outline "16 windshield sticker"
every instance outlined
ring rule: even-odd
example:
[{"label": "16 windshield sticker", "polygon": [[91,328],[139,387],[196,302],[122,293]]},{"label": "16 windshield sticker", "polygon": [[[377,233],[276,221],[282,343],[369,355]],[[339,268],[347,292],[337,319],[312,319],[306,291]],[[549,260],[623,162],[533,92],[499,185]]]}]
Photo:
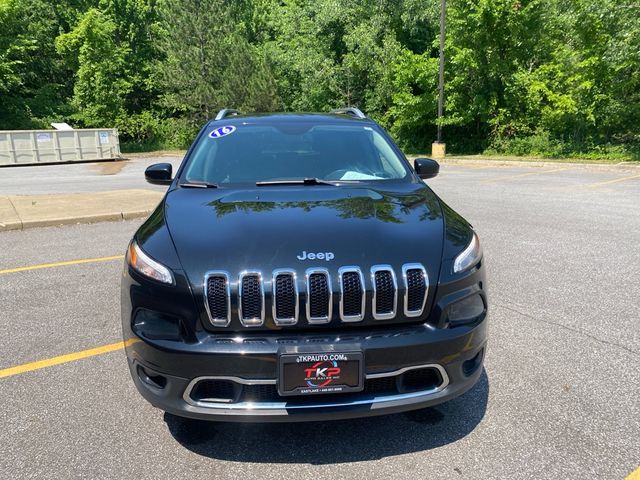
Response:
[{"label": "16 windshield sticker", "polygon": [[210,138],[215,139],[220,138],[233,133],[236,129],[236,127],[231,125],[229,126],[223,126],[216,129],[212,131],[209,135]]}]

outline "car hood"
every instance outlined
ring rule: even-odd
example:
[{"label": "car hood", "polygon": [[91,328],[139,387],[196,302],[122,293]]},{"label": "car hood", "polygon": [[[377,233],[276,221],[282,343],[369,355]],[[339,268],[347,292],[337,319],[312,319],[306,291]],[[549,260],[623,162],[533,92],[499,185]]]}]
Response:
[{"label": "car hood", "polygon": [[169,192],[164,199],[165,220],[181,263],[192,284],[197,288],[201,287],[204,275],[209,270],[227,271],[234,277],[243,270],[260,270],[269,278],[273,269],[292,268],[299,272],[311,267],[323,267],[332,272],[342,266],[358,265],[366,272],[374,264],[391,264],[399,274],[402,264],[419,262],[425,266],[431,278],[438,279],[443,247],[443,228],[442,209],[436,195],[422,184],[407,183],[392,191],[344,186],[274,186],[244,190],[179,188]]}]

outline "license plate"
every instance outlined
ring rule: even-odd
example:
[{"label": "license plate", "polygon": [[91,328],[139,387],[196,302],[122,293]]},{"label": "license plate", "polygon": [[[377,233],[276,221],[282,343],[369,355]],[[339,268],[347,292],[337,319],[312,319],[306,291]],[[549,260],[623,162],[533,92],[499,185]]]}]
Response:
[{"label": "license plate", "polygon": [[332,352],[324,353],[281,354],[279,358],[278,392],[282,396],[318,394],[341,393],[354,392],[363,390],[363,373],[362,369],[363,359],[363,352]]}]

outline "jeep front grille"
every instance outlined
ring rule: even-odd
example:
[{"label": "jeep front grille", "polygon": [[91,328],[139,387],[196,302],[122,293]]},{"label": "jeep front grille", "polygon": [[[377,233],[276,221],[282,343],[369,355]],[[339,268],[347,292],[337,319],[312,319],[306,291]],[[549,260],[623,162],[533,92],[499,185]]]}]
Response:
[{"label": "jeep front grille", "polygon": [[[237,313],[237,318],[244,327],[263,327],[266,321],[265,310],[268,306],[274,326],[294,326],[302,322],[313,325],[330,323],[333,319],[334,287],[340,321],[345,323],[378,320],[408,319],[423,316],[429,291],[429,280],[425,267],[417,263],[409,263],[402,266],[401,286],[397,282],[395,270],[389,265],[376,265],[371,267],[367,277],[359,266],[346,266],[339,268],[337,277],[332,277],[327,268],[311,268],[306,270],[303,277],[293,269],[276,269],[266,279],[261,272],[256,270],[244,271],[237,278],[237,283],[226,271],[208,271],[204,280],[204,304],[212,327],[228,327],[232,322],[232,317]],[[398,313],[398,295],[403,303]],[[265,299],[265,287],[270,295]]]},{"label": "jeep front grille", "polygon": [[428,277],[426,271],[422,265],[418,264],[406,264],[402,268],[405,285],[404,312],[407,317],[413,317],[420,316],[423,312],[426,301],[428,290]]},{"label": "jeep front grille", "polygon": [[363,276],[361,270],[357,267],[343,267],[339,269],[339,277],[341,293],[340,304],[340,317],[343,322],[357,322],[363,320],[365,311],[365,289]]},{"label": "jeep front grille", "polygon": [[329,279],[329,272],[325,269],[316,268],[318,269],[309,269],[306,271],[307,285],[307,319],[309,323],[314,324],[328,323],[331,319],[332,313],[332,294],[331,285]]},{"label": "jeep front grille", "polygon": [[397,300],[397,285],[395,275],[393,269],[388,265],[380,265],[371,268],[372,281],[373,285],[373,315],[376,320],[384,320],[394,318],[396,314]]},{"label": "jeep front grille", "polygon": [[204,287],[205,305],[211,322],[214,326],[225,327],[229,325],[231,319],[230,296],[230,291],[229,278],[227,272],[208,272],[205,277]]},{"label": "jeep front grille", "polygon": [[292,325],[297,323],[298,319],[298,310],[299,300],[296,275],[294,271],[290,270],[277,270],[273,272],[272,282],[273,320],[278,325]]},{"label": "jeep front grille", "polygon": [[248,327],[253,326],[261,326],[264,322],[265,311],[264,304],[264,291],[263,287],[262,276],[260,272],[244,272],[240,275],[239,290],[239,314],[240,320],[243,325]]}]

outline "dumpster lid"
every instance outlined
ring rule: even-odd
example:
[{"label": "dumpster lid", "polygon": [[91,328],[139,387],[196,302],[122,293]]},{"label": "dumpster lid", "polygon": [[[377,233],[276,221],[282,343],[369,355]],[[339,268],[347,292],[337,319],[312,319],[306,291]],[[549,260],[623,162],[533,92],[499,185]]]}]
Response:
[{"label": "dumpster lid", "polygon": [[59,130],[65,130],[63,131],[73,130],[73,127],[64,122],[60,123],[52,123],[50,124],[54,129]]}]

